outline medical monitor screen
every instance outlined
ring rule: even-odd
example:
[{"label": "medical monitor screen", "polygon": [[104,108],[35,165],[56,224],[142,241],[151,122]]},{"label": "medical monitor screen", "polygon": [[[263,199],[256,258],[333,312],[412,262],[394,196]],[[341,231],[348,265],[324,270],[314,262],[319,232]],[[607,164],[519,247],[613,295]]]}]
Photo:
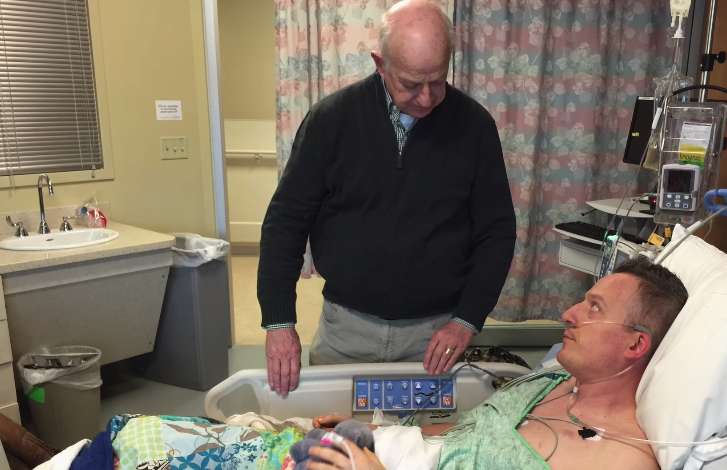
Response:
[{"label": "medical monitor screen", "polygon": [[626,261],[630,259],[630,255],[628,253],[621,251],[617,251],[616,256],[616,258],[614,264],[614,269],[616,268]]},{"label": "medical monitor screen", "polygon": [[654,102],[653,97],[638,97],[635,105],[623,159],[624,163],[639,165],[641,161],[649,140],[653,118],[654,108]]},{"label": "medical monitor screen", "polygon": [[671,193],[691,193],[692,177],[694,172],[690,170],[669,170],[667,174],[666,192]]}]

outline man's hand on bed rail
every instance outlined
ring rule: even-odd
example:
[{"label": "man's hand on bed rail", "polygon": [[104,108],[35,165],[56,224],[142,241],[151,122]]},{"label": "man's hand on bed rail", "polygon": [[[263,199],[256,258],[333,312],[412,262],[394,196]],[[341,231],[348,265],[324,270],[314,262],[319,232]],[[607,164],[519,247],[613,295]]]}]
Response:
[{"label": "man's hand on bed rail", "polygon": [[287,396],[288,393],[296,388],[298,382],[301,365],[300,361],[301,355],[301,347],[299,337],[295,329],[281,329],[267,331],[266,346],[266,350],[268,379],[270,387],[283,396]]},{"label": "man's hand on bed rail", "polygon": [[450,370],[455,364],[460,354],[465,351],[471,342],[474,336],[473,331],[461,324],[454,321],[450,321],[445,325],[435,332],[427,347],[423,364],[424,368],[427,369],[429,374],[437,376]]},{"label": "man's hand on bed rail", "polygon": [[[310,458],[307,463],[307,468],[311,470],[352,470],[351,461],[347,454],[345,447],[339,446],[341,452],[328,448],[316,446],[312,446],[309,450],[310,455],[315,457],[321,460],[321,462],[315,462]],[[357,470],[387,470],[375,455],[367,449],[360,449],[351,441],[345,440],[353,456]]]}]

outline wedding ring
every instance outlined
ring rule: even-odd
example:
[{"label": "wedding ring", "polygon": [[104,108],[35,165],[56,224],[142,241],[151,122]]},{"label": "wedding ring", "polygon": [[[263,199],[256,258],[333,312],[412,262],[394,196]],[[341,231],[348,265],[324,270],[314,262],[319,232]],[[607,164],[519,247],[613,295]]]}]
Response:
[{"label": "wedding ring", "polygon": [[444,354],[449,355],[451,356],[454,352],[454,350],[450,348],[447,348],[444,352]]}]

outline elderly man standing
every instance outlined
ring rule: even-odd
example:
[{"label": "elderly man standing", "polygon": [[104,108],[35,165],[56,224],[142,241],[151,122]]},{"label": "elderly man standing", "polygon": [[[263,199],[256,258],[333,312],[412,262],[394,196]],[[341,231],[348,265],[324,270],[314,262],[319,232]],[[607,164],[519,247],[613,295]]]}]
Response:
[{"label": "elderly man standing", "polygon": [[310,352],[310,365],[363,362],[421,361],[434,376],[449,370],[481,328],[498,299],[512,261],[515,238],[515,217],[500,143],[494,120],[480,104],[446,83],[453,42],[453,25],[437,6],[422,0],[400,2],[385,14],[379,35],[379,52],[372,53],[378,72],[321,100],[309,112],[297,132],[288,165],[268,209],[263,225],[257,291],[267,336],[266,348],[270,386],[285,395],[296,386],[300,367],[300,342],[296,330],[296,288],[308,236],[317,270],[325,280],[323,313]]}]

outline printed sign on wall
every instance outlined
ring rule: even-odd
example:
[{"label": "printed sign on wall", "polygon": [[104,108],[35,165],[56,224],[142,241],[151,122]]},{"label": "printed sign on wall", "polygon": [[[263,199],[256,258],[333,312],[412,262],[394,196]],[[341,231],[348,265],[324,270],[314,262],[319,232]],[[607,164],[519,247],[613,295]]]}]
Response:
[{"label": "printed sign on wall", "polygon": [[182,112],[181,101],[156,100],[156,110],[157,120],[182,120]]}]

